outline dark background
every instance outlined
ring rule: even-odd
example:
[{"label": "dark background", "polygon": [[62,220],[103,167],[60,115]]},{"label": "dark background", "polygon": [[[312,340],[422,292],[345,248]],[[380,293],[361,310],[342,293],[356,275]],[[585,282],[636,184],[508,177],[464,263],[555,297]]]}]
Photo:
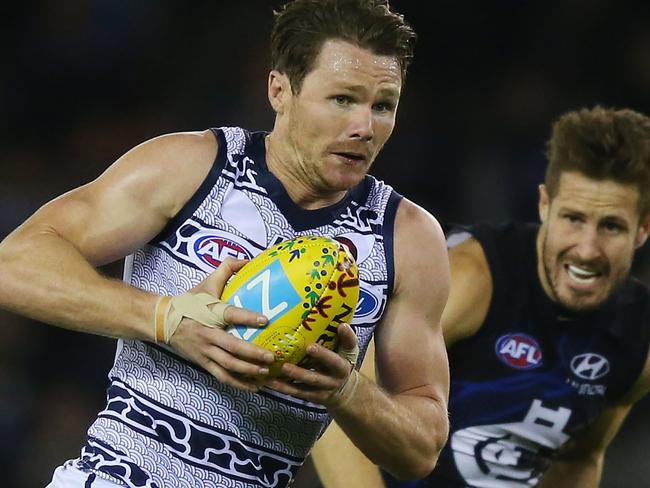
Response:
[{"label": "dark background", "polygon": [[[1,239],[46,201],[99,175],[110,163],[135,144],[162,133],[236,124],[252,129],[270,129],[274,118],[266,98],[266,78],[269,66],[268,37],[272,20],[271,10],[280,1],[181,1],[48,0],[3,7],[0,28],[0,233]],[[393,1],[393,5],[407,16],[421,37],[401,102],[396,130],[372,171],[445,222],[468,222],[485,219],[536,219],[537,187],[545,170],[544,147],[551,121],[567,110],[598,104],[629,107],[650,114],[650,3],[605,0]],[[46,485],[55,466],[77,455],[87,427],[102,406],[114,349],[113,340],[66,332],[0,311],[0,469],[4,486],[22,488]],[[650,469],[644,463],[650,442],[647,399],[637,406],[608,453],[603,487],[646,486]],[[646,249],[634,267],[635,274],[649,283]],[[121,262],[104,268],[109,275],[120,276]]]}]

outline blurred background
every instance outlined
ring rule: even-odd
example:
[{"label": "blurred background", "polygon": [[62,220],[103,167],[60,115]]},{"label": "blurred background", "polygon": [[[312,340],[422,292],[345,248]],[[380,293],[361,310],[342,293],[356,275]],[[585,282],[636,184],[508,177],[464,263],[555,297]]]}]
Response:
[{"label": "blurred background", "polygon": [[[47,200],[93,179],[126,150],[150,137],[173,131],[200,130],[211,126],[239,125],[256,130],[272,128],[273,115],[266,99],[266,78],[269,66],[268,35],[277,1],[191,1],[44,0],[3,6],[0,35],[0,238],[4,237]],[[507,219],[536,220],[537,187],[545,170],[544,147],[551,121],[567,110],[597,104],[629,107],[650,114],[650,3],[607,0],[435,0],[423,2],[393,0],[392,4],[410,20],[420,37],[398,114],[397,129],[372,171],[445,222]],[[67,332],[0,311],[0,469],[5,487],[26,488],[45,486],[55,466],[78,454],[87,426],[102,407],[115,345],[112,340]],[[603,487],[650,486],[646,452],[650,446],[650,404],[646,399],[636,406],[608,453]],[[634,274],[650,283],[648,251],[643,250],[635,264]],[[120,277],[121,262],[103,268],[108,275]]]}]

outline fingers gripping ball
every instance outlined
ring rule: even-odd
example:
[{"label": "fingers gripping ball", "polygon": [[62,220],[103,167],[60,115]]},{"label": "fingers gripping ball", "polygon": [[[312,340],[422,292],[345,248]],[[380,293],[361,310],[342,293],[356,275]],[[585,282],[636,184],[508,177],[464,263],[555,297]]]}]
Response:
[{"label": "fingers gripping ball", "polygon": [[225,287],[221,298],[224,302],[256,311],[268,316],[269,322],[263,329],[236,325],[229,328],[229,332],[242,339],[264,347],[274,353],[275,361],[270,370],[270,376],[277,376],[284,361],[297,364],[305,358],[307,345],[318,343],[330,349],[335,349],[338,325],[343,322],[350,322],[356,309],[359,293],[358,268],[352,255],[346,246],[331,238],[312,236],[304,236],[280,243],[263,252],[244,266]]}]

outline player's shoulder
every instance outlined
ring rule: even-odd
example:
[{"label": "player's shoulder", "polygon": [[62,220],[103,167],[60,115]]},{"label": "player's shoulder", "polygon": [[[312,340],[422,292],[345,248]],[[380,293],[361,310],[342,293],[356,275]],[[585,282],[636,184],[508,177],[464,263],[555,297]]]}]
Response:
[{"label": "player's shoulder", "polygon": [[437,244],[444,243],[444,235],[442,227],[438,220],[429,211],[403,196],[400,201],[397,210],[395,223],[396,229],[396,236],[408,237],[408,240],[416,243],[418,239],[428,239]]},{"label": "player's shoulder", "polygon": [[497,271],[515,273],[522,268],[522,264],[529,264],[536,260],[536,242],[539,225],[532,223],[523,223],[511,221],[496,222],[485,222],[481,221],[468,226],[460,225],[450,225],[445,228],[447,244],[450,249],[450,255],[463,256],[471,260],[484,261]]},{"label": "player's shoulder", "polygon": [[218,147],[216,138],[210,130],[193,132],[179,132],[160,135],[147,140],[133,147],[112,164],[105,172],[89,186],[87,191],[98,195],[109,194],[119,195],[139,201],[142,205],[160,209],[165,216],[174,215],[203,182],[216,161]]},{"label": "player's shoulder", "polygon": [[494,245],[505,248],[515,248],[535,237],[539,228],[539,224],[531,223],[524,223],[509,220],[500,222],[483,221],[479,221],[470,225],[456,224],[446,224],[444,228],[449,247],[453,247],[455,244],[460,243],[469,238],[473,238],[479,242],[482,246],[487,247]]},{"label": "player's shoulder", "polygon": [[190,165],[205,165],[213,162],[218,150],[218,140],[210,129],[201,131],[178,132],[163,134],[152,138],[135,147],[132,151],[139,159],[163,166]]},{"label": "player's shoulder", "polygon": [[608,301],[608,308],[613,308],[618,316],[624,317],[627,322],[634,325],[634,327],[644,329],[650,338],[650,289],[647,284],[633,276],[629,276],[613,294]]},{"label": "player's shoulder", "polygon": [[406,198],[402,198],[398,207],[395,220],[395,258],[396,290],[406,283],[410,283],[407,287],[425,287],[434,282],[441,291],[447,290],[449,281],[449,261],[443,231],[437,219],[427,210]]}]

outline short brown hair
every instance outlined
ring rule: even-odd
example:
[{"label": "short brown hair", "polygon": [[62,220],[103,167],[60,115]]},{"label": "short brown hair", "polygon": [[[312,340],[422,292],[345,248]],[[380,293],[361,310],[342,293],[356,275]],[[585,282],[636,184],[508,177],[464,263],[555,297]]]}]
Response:
[{"label": "short brown hair", "polygon": [[271,54],[272,68],[288,75],[293,93],[299,93],[305,76],[313,69],[315,61],[324,43],[332,38],[349,42],[380,55],[395,56],[400,63],[403,83],[413,54],[416,35],[412,28],[406,23],[403,16],[391,10],[387,0],[295,0],[285,4],[280,10],[275,12],[275,21],[271,36]]},{"label": "short brown hair", "polygon": [[551,199],[557,194],[561,173],[571,171],[576,171],[594,180],[611,180],[624,184],[636,184],[639,191],[639,211],[641,218],[650,213],[650,118],[642,114],[629,109],[615,109],[596,106],[591,109],[583,109],[569,112],[561,116],[552,126],[552,133],[547,145],[547,155],[549,162],[546,172],[545,183]]}]

